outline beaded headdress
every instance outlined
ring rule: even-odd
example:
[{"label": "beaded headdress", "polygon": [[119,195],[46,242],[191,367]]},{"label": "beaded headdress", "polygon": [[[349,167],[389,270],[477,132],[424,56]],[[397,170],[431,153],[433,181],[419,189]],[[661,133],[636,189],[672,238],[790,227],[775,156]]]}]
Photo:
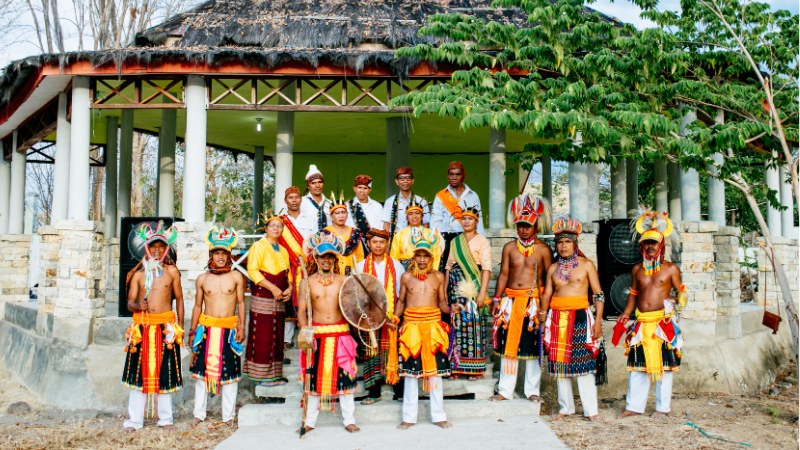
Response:
[{"label": "beaded headdress", "polygon": [[223,226],[221,229],[214,226],[206,233],[206,242],[209,246],[210,251],[221,249],[225,250],[229,252],[235,247],[238,241],[238,238],[234,229],[232,228],[227,229]]},{"label": "beaded headdress", "polygon": [[546,199],[528,194],[517,196],[509,205],[507,216],[508,224],[512,227],[518,223],[524,223],[532,225],[537,225],[538,231],[542,231],[546,230],[550,227],[551,217],[551,209],[549,204]]},{"label": "beaded headdress", "polygon": [[340,192],[339,200],[337,202],[334,192],[331,192],[331,201],[330,214],[332,215],[335,210],[339,209],[343,209],[347,210],[347,205],[345,201],[343,192]]},{"label": "beaded headdress", "polygon": [[320,231],[309,237],[307,243],[309,248],[315,259],[324,254],[333,253],[336,257],[340,256],[344,250],[344,241],[338,237],[335,233],[329,233],[324,231]]},{"label": "beaded headdress", "polygon": [[575,240],[582,230],[582,226],[581,222],[577,219],[566,217],[568,218],[561,218],[557,219],[553,225],[552,230],[554,235],[564,234],[569,235],[574,235]]},{"label": "beaded headdress", "polygon": [[433,242],[424,235],[424,233],[413,233],[410,237],[410,243],[414,248],[414,252],[421,250],[426,252],[433,256]]},{"label": "beaded headdress", "polygon": [[[645,275],[651,275],[660,271],[665,245],[665,238],[671,235],[674,229],[672,221],[668,218],[666,212],[659,215],[656,211],[646,211],[641,217],[632,221],[633,235],[640,234],[639,242],[640,244],[639,251],[643,258],[643,264],[645,271]],[[659,244],[657,253],[654,258],[649,258],[642,245],[646,241],[654,241]]]},{"label": "beaded headdress", "polygon": [[174,243],[177,238],[178,232],[173,226],[165,230],[163,220],[160,219],[155,230],[151,227],[149,223],[144,223],[137,231],[140,238],[144,241],[146,246],[158,241],[164,242],[165,244],[170,245]]}]

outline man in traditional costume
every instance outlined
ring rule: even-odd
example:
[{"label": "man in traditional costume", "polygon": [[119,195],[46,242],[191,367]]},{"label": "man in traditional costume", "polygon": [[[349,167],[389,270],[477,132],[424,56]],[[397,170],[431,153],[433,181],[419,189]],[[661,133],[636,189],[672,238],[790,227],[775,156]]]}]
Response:
[{"label": "man in traditional costume", "polygon": [[[442,313],[449,314],[451,310],[447,303],[444,274],[436,270],[433,265],[433,243],[420,235],[413,241],[415,248],[414,261],[410,269],[401,278],[401,288],[396,310],[397,317],[402,316],[404,322],[399,331],[400,377],[405,377],[403,404],[403,420],[397,429],[406,429],[417,423],[418,414],[418,379],[423,379],[423,388],[430,393],[431,418],[433,423],[445,429],[452,426],[447,420],[443,405],[443,377],[449,376],[451,368],[447,353],[449,345],[450,326],[440,320]],[[460,305],[454,305],[453,314],[461,312]]]},{"label": "man in traditional costume", "polygon": [[246,316],[244,296],[245,278],[239,271],[232,271],[231,251],[236,245],[238,240],[235,230],[214,227],[206,234],[206,241],[209,246],[209,256],[208,271],[196,279],[196,298],[187,342],[193,353],[190,371],[195,379],[194,417],[188,425],[194,426],[205,420],[207,412],[207,392],[222,395],[222,420],[233,428],[234,422],[238,383],[241,378],[241,355],[243,351],[242,343],[245,337],[244,320]]},{"label": "man in traditional costume", "polygon": [[[459,233],[463,232],[460,221],[464,208],[475,208],[480,211],[481,207],[480,200],[477,194],[464,184],[466,174],[464,166],[459,161],[454,161],[447,167],[448,187],[437,193],[433,205],[431,220],[431,227],[437,230],[442,234],[444,245],[444,254],[448,255],[451,242]],[[477,232],[481,235],[485,234],[482,216],[478,220]],[[437,266],[440,271],[444,271],[444,265],[447,261],[442,261],[441,266]]]},{"label": "man in traditional costume", "polygon": [[524,385],[524,395],[532,402],[543,402],[540,396],[541,376],[541,342],[540,323],[537,316],[541,292],[544,288],[546,274],[552,263],[552,255],[550,247],[537,238],[537,232],[550,229],[550,209],[546,200],[531,195],[521,195],[510,203],[507,222],[517,230],[517,239],[504,245],[502,254],[501,269],[497,282],[493,306],[494,323],[493,332],[495,353],[501,358],[501,368],[497,395],[490,397],[492,401],[511,400],[516,386],[519,360],[525,361],[526,367]]},{"label": "man in traditional costume", "polygon": [[395,182],[399,189],[399,193],[388,197],[384,203],[382,216],[383,228],[390,233],[390,245],[395,233],[407,227],[407,209],[412,201],[416,204],[421,206],[425,212],[420,223],[427,228],[430,221],[430,211],[428,203],[423,197],[414,194],[411,189],[414,183],[414,179],[413,172],[411,167],[402,167],[397,169]]},{"label": "man in traditional costume", "polygon": [[[682,355],[681,350],[683,339],[677,324],[676,305],[685,306],[687,298],[686,289],[682,282],[679,268],[674,264],[663,260],[664,254],[665,238],[672,234],[673,225],[665,213],[661,215],[649,211],[635,221],[635,231],[639,234],[640,250],[644,260],[642,264],[637,264],[632,271],[632,283],[625,310],[619,317],[614,342],[618,342],[618,329],[622,329],[635,308],[634,320],[627,328],[625,343],[629,376],[629,385],[626,408],[619,417],[644,414],[651,381],[655,381],[655,410],[651,417],[662,418],[670,412],[673,378],[673,373],[679,370]],[[671,295],[673,288],[677,295],[677,302]]]},{"label": "man in traditional costume", "polygon": [[422,222],[424,215],[424,206],[413,198],[407,207],[406,212],[408,226],[397,232],[391,240],[390,257],[402,263],[407,271],[413,263],[415,245],[412,241],[421,238],[431,242],[434,260],[433,263],[433,268],[438,268],[441,257],[443,253],[443,241],[439,232],[435,229],[426,228],[422,226]]},{"label": "man in traditional costume", "polygon": [[[578,250],[578,237],[583,225],[576,219],[557,219],[553,227],[558,257],[557,263],[550,266],[539,314],[540,321],[545,321],[543,342],[548,353],[550,377],[557,378],[558,399],[561,410],[550,418],[556,420],[575,413],[571,378],[576,378],[585,416],[591,421],[599,421],[595,373],[597,369],[596,358],[599,352],[599,340],[603,337],[601,324],[604,299],[595,265]],[[597,315],[592,317],[589,300],[587,294],[591,286]]]},{"label": "man in traditional costume", "polygon": [[281,217],[273,215],[268,211],[269,215],[264,219],[266,236],[252,245],[249,251],[247,267],[248,275],[253,283],[250,304],[249,333],[245,355],[244,370],[248,377],[265,386],[283,385],[288,381],[283,377],[284,335],[286,303],[290,302],[292,297],[292,284],[291,263],[288,250],[279,243],[285,226]]},{"label": "man in traditional costume", "polygon": [[453,240],[446,266],[447,293],[448,303],[452,306],[458,304],[463,308],[463,313],[452,315],[451,349],[451,379],[467,376],[471,379],[481,379],[486,369],[486,339],[481,311],[491,304],[491,300],[486,296],[491,272],[491,246],[488,239],[477,233],[476,229],[481,212],[475,208],[466,208],[462,214],[461,222],[464,232]]},{"label": "man in traditional costume", "polygon": [[369,195],[372,189],[372,178],[367,175],[360,175],[355,178],[353,190],[356,196],[347,201],[347,205],[349,210],[349,214],[345,225],[359,230],[364,241],[364,245],[367,246],[367,234],[371,228],[383,229],[383,224],[382,219],[383,207],[380,203],[373,199],[371,199]]},{"label": "man in traditional costume", "polygon": [[[313,273],[301,282],[298,313],[298,321],[301,328],[299,342],[301,349],[301,378],[309,377],[308,382],[309,391],[305,431],[312,430],[315,426],[320,409],[333,410],[334,397],[338,397],[345,429],[353,434],[361,430],[355,425],[354,410],[355,406],[353,393],[356,388],[356,362],[357,344],[350,334],[350,328],[341,310],[339,299],[340,288],[347,277],[337,273],[337,259],[341,257],[341,253],[344,246],[336,234],[320,232],[312,236],[308,242],[314,261],[312,268]],[[313,352],[312,362],[310,366],[306,366],[306,351]],[[312,307],[312,323],[308,324],[307,307]]]},{"label": "man in traditional costume", "polygon": [[306,175],[305,181],[308,193],[302,198],[300,217],[295,221],[295,225],[304,237],[306,239],[313,234],[329,225],[331,204],[325,197],[323,193],[324,185],[324,179],[322,174],[315,165],[309,165],[309,170]]},{"label": "man in traditional costume", "polygon": [[[177,231],[172,227],[165,229],[163,221],[159,221],[155,230],[147,223],[136,231],[145,244],[145,258],[127,275],[128,299],[128,308],[133,314],[133,322],[127,330],[126,362],[121,382],[131,389],[128,408],[129,418],[123,425],[123,431],[128,433],[142,428],[146,408],[151,418],[156,410],[159,418],[158,426],[173,432],[172,394],[182,388],[180,348],[183,344],[183,328],[184,310],[180,274],[169,254],[169,247],[177,238]],[[172,297],[175,296],[177,315],[172,309]]]},{"label": "man in traditional costume", "polygon": [[298,284],[303,275],[299,265],[299,256],[305,259],[303,251],[303,243],[306,238],[295,223],[300,217],[302,198],[299,188],[292,186],[285,190],[285,201],[288,212],[280,216],[284,224],[282,235],[277,242],[287,251],[290,263],[290,269],[294,282],[292,300],[286,303],[286,319],[284,335],[284,345],[287,349],[291,347],[295,329]]},{"label": "man in traditional costume", "polygon": [[[378,340],[378,349],[373,349],[361,344],[360,349],[364,363],[363,376],[367,396],[361,403],[367,405],[381,400],[381,388],[385,379],[387,383],[394,385],[395,400],[403,400],[403,384],[398,382],[397,335],[396,329],[386,323],[377,334]],[[367,235],[370,253],[365,259],[357,264],[357,272],[369,274],[377,277],[383,284],[388,298],[387,313],[393,317],[400,290],[400,280],[405,270],[402,264],[386,255],[389,238],[389,233],[382,229],[372,228]]]},{"label": "man in traditional costume", "polygon": [[332,192],[331,197],[331,206],[330,211],[331,225],[324,228],[324,232],[336,234],[344,246],[341,256],[337,262],[339,266],[339,273],[349,276],[353,270],[356,263],[362,261],[365,256],[361,231],[357,228],[350,227],[346,225],[347,219],[349,215],[348,206],[341,194],[338,202]]}]

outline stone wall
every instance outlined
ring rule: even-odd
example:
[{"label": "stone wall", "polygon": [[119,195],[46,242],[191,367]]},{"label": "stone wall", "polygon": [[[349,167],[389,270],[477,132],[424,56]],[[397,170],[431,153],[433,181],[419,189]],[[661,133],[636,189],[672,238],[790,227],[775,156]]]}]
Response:
[{"label": "stone wall", "polygon": [[176,242],[177,248],[177,265],[181,274],[181,284],[185,306],[188,310],[194,305],[196,279],[205,272],[208,261],[208,246],[205,240],[205,235],[214,223],[206,222],[191,223],[187,222],[179,222],[175,224],[179,234]]},{"label": "stone wall", "polygon": [[30,295],[28,283],[29,257],[32,236],[28,235],[18,235],[4,234],[0,236],[0,301],[5,302],[26,302],[30,301]]},{"label": "stone wall", "polygon": [[711,322],[709,327],[713,330],[713,322],[716,318],[717,308],[715,289],[716,276],[714,254],[714,235],[719,232],[719,226],[714,222],[682,222],[675,224],[680,240],[680,251],[672,251],[673,261],[680,269],[683,284],[687,287],[688,301],[681,315],[681,319],[685,323],[691,321]]},{"label": "stone wall", "polygon": [[738,262],[740,229],[736,227],[720,227],[714,237],[715,278],[716,312],[716,338],[717,342],[726,339],[742,337],[741,312],[740,268]]},{"label": "stone wall", "polygon": [[[782,298],[781,291],[773,272],[773,267],[771,262],[768,258],[764,238],[762,237],[757,239],[757,244],[758,254],[757,258],[758,266],[758,291],[756,294],[756,303],[763,306],[765,301],[765,291],[766,293],[766,302],[767,306],[774,306],[778,304],[777,301]],[[790,287],[794,294],[793,298],[797,299],[798,285],[798,240],[781,237],[774,237],[772,238],[775,249],[775,254],[782,262]]]},{"label": "stone wall", "polygon": [[40,271],[38,293],[38,311],[45,314],[52,314],[54,310],[58,291],[57,282],[57,269],[60,238],[58,230],[52,226],[42,226],[37,231],[41,240],[39,247],[39,269]]},{"label": "stone wall", "polygon": [[120,242],[120,238],[113,238],[106,241],[107,248],[104,253],[106,261],[103,268],[103,290],[106,303],[118,303],[119,299],[119,286]]}]

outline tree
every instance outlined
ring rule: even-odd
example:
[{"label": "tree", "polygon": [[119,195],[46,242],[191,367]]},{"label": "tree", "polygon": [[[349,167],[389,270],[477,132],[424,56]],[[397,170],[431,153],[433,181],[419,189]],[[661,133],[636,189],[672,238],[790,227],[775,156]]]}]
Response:
[{"label": "tree", "polygon": [[[726,7],[723,11],[745,21],[736,22],[740,36],[728,39],[766,47],[749,50],[758,55],[757,61],[770,61],[779,73],[791,74],[783,78],[772,76],[772,87],[758,83],[751,70],[747,76],[740,68],[754,59],[725,48],[710,49],[697,39],[732,28],[726,25],[714,26],[692,0],[683,0],[685,17],[671,12],[658,13],[656,0],[634,0],[660,28],[640,30],[584,10],[582,0],[495,0],[494,7],[518,7],[528,14],[528,25],[503,24],[461,14],[440,14],[430,17],[428,25],[420,30],[420,35],[436,38],[438,43],[427,43],[398,50],[397,56],[452,63],[472,68],[453,72],[451,82],[395,98],[392,105],[411,105],[415,115],[430,113],[458,117],[463,129],[488,126],[519,131],[553,140],[554,145],[527,145],[525,151],[568,161],[616,163],[617,158],[631,157],[641,161],[659,157],[698,169],[704,176],[714,176],[739,189],[745,195],[771,250],[773,246],[750,185],[742,176],[742,167],[755,163],[777,164],[770,152],[756,152],[752,144],[782,145],[781,137],[797,140],[797,18],[781,12],[759,18],[758,13],[769,8],[745,6],[741,15]],[[737,103],[735,111],[747,111],[749,115],[735,115],[710,126],[689,120],[695,112],[701,119],[714,118],[723,98],[730,98]],[[774,259],[794,337],[797,342],[797,315],[780,261],[767,252]],[[772,116],[788,121],[780,127],[756,110],[764,99]],[[716,71],[713,84],[700,77],[701,69]],[[714,155],[723,152],[722,163],[715,162]],[[578,131],[582,139],[580,145],[576,145]],[[771,202],[778,202],[772,191]],[[724,61],[723,70],[715,68]]]}]

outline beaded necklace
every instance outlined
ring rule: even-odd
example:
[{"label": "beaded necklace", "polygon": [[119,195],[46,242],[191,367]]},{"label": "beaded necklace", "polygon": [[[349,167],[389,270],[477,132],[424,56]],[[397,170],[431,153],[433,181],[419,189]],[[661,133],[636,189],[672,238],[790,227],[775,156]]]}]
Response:
[{"label": "beaded necklace", "polygon": [[318,277],[320,283],[324,286],[328,286],[332,284],[334,276],[334,271],[332,270],[328,272],[324,271],[320,269]]},{"label": "beaded necklace", "polygon": [[559,259],[556,274],[558,278],[562,281],[567,282],[570,278],[572,270],[578,266],[578,252],[577,247],[571,257],[567,258],[563,258]]},{"label": "beaded necklace", "polygon": [[516,245],[521,254],[525,257],[529,257],[534,253],[535,249],[535,245],[536,237],[534,236],[528,241],[522,239],[521,237],[517,236],[517,240]]},{"label": "beaded necklace", "polygon": [[430,264],[424,269],[420,269],[415,260],[411,266],[412,275],[421,281],[426,280],[427,274],[431,272],[432,268],[432,264]]}]

